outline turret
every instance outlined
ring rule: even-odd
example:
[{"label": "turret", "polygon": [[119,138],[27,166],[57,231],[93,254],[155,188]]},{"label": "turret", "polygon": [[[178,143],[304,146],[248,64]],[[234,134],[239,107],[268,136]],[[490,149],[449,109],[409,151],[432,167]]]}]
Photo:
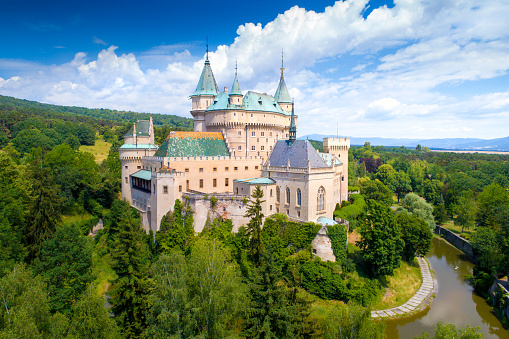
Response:
[{"label": "turret", "polygon": [[232,87],[231,92],[229,95],[229,103],[235,105],[242,105],[242,101],[243,97],[238,80],[237,75],[237,65],[236,65],[234,82],[233,83]]},{"label": "turret", "polygon": [[293,104],[288,90],[285,83],[284,78],[284,74],[283,53],[282,55],[282,61],[281,74],[279,84],[275,94],[274,97],[278,103],[282,110],[289,112],[292,110]]},{"label": "turret", "polygon": [[296,127],[294,113],[294,105],[292,102],[292,108],[290,124],[289,129],[289,141],[290,145],[294,143],[296,139]]},{"label": "turret", "polygon": [[195,131],[206,131],[204,111],[212,104],[214,99],[219,93],[217,85],[210,64],[208,56],[208,36],[207,39],[207,43],[206,58],[202,72],[194,94],[191,95],[192,103],[192,108],[191,113],[194,119],[194,127]]}]

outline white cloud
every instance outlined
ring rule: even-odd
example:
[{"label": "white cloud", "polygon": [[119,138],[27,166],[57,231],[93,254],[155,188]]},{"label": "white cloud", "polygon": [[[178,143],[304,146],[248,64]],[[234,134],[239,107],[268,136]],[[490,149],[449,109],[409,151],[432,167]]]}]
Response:
[{"label": "white cloud", "polygon": [[[314,133],[335,133],[335,122],[340,122],[341,134],[361,136],[440,137],[463,137],[468,130],[469,135],[486,138],[507,136],[506,127],[509,123],[509,93],[503,87],[491,93],[479,85],[478,94],[470,98],[455,93],[466,81],[474,88],[479,80],[495,79],[506,74],[509,69],[509,3],[502,0],[485,1],[477,0],[446,0],[442,1],[396,0],[393,8],[382,7],[374,9],[367,18],[362,18],[368,0],[339,1],[318,13],[295,6],[265,25],[248,23],[239,26],[234,42],[230,45],[221,45],[209,55],[219,88],[231,85],[237,61],[241,89],[274,93],[278,82],[282,47],[285,55],[285,78],[299,115],[299,135]],[[0,78],[0,93],[57,104],[112,108],[177,114],[189,117],[190,103],[187,98],[194,91],[205,57],[198,61],[190,52],[194,42],[171,45],[161,45],[139,54],[117,54],[117,47],[111,46],[94,56],[78,52],[70,63],[48,66],[16,60],[0,59],[0,69],[8,70],[17,76]],[[107,44],[94,36],[94,43]]]},{"label": "white cloud", "polygon": [[109,44],[107,43],[103,40],[95,36],[93,36],[92,39],[93,43],[106,46]]}]

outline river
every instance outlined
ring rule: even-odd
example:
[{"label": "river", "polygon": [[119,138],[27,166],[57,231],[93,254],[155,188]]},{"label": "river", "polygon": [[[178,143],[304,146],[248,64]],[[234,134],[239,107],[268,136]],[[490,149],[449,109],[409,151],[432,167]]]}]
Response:
[{"label": "river", "polygon": [[477,295],[467,281],[465,277],[472,274],[473,264],[466,255],[442,239],[434,237],[431,250],[427,257],[431,265],[438,283],[438,292],[430,307],[423,311],[410,317],[386,321],[387,329],[387,338],[392,339],[400,338],[405,339],[421,335],[425,331],[430,334],[434,334],[433,325],[440,321],[456,324],[459,328],[469,325],[473,327],[479,326],[487,338],[509,338],[509,333],[495,316],[491,308],[483,298]]}]

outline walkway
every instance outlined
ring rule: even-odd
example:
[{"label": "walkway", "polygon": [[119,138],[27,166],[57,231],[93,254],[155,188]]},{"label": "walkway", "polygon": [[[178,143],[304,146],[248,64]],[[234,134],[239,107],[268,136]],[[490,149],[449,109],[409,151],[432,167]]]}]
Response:
[{"label": "walkway", "polygon": [[420,288],[413,297],[404,304],[400,306],[389,309],[374,311],[371,312],[371,316],[374,318],[395,317],[399,317],[412,312],[416,310],[433,292],[435,286],[433,277],[431,275],[428,262],[425,258],[417,258],[420,266],[423,282]]}]

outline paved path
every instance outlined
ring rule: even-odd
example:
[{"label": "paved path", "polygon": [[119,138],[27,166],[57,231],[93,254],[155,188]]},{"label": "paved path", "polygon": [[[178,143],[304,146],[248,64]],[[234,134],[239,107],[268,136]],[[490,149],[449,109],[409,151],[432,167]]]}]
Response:
[{"label": "paved path", "polygon": [[432,293],[434,289],[434,280],[431,274],[427,260],[424,258],[417,258],[420,266],[423,282],[420,288],[413,297],[404,304],[400,306],[389,309],[374,311],[371,312],[371,316],[374,318],[395,317],[399,317],[412,312],[416,310],[428,297]]}]

